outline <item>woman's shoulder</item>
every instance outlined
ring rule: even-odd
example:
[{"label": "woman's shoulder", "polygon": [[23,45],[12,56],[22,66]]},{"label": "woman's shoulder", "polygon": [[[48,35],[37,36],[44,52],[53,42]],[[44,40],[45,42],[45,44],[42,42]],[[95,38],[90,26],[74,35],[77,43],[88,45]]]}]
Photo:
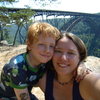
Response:
[{"label": "woman's shoulder", "polygon": [[96,80],[100,80],[100,73],[96,73],[92,72],[88,74],[87,74],[82,81],[82,83],[87,82],[96,82]]},{"label": "woman's shoulder", "polygon": [[88,74],[84,77],[84,79],[80,82],[80,86],[85,86],[83,85],[91,84],[92,85],[93,84],[94,86],[94,82],[96,84],[98,82],[100,82],[100,73],[96,73],[92,72]]},{"label": "woman's shoulder", "polygon": [[[100,98],[100,97],[96,95],[100,94],[100,73],[96,73],[92,72],[90,74],[86,75],[82,81],[81,81],[79,86],[80,90],[80,92],[82,96],[83,97],[87,100],[89,99],[87,98],[92,98],[90,97],[95,98],[95,96],[99,98]],[[97,98],[97,100],[98,100],[98,99]]]}]

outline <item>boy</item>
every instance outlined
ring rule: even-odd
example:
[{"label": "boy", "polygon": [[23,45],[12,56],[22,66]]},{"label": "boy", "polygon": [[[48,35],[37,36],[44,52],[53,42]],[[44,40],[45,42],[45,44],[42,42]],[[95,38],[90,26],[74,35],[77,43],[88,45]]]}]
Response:
[{"label": "boy", "polygon": [[52,57],[54,52],[54,48],[56,43],[56,40],[59,38],[60,34],[59,30],[51,25],[47,23],[43,22],[37,22],[31,25],[30,26],[28,30],[27,43],[27,52],[16,56],[17,57],[14,57],[4,66],[1,74],[0,87],[0,98],[4,99],[3,100],[7,99],[5,100],[35,100],[34,94],[33,96],[31,93],[32,87],[36,84],[41,77],[42,77],[46,70],[45,67],[45,63],[47,63]]}]

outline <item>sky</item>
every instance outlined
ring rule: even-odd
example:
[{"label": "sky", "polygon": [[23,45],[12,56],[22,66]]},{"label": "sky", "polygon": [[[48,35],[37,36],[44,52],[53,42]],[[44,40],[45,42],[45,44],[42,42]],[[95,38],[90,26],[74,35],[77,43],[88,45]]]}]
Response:
[{"label": "sky", "polygon": [[29,5],[31,8],[36,9],[47,9],[51,10],[49,9],[53,10],[57,10],[68,11],[77,12],[92,13],[99,13],[100,11],[100,0],[58,0],[58,2],[56,3],[51,4],[53,3],[51,3],[44,7],[41,7],[38,2],[34,2],[31,0],[19,0],[19,2],[12,5],[14,6],[9,5],[11,6],[9,7],[16,7],[23,8],[26,6],[24,5]]}]

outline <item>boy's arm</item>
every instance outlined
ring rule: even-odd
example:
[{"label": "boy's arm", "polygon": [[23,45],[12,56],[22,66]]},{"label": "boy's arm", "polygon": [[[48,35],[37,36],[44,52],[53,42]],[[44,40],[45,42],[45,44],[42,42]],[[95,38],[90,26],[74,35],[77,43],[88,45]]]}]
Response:
[{"label": "boy's arm", "polygon": [[27,88],[23,89],[16,89],[14,88],[15,93],[17,98],[17,100],[31,100],[29,94],[28,89]]},{"label": "boy's arm", "polygon": [[81,82],[79,81],[83,80],[84,77],[88,74],[92,72],[89,68],[87,68],[84,62],[81,62],[78,67],[76,72],[74,74],[76,73],[76,77],[75,78],[77,82]]}]

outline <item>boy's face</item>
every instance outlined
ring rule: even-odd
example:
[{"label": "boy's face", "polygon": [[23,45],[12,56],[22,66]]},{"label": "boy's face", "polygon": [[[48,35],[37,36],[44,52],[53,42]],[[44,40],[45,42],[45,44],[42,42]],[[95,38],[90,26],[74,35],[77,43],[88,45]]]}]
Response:
[{"label": "boy's face", "polygon": [[34,63],[35,66],[41,64],[41,63],[45,63],[49,61],[52,57],[54,52],[55,43],[56,41],[53,37],[49,37],[49,36],[44,38],[42,35],[39,35],[38,40],[37,42],[33,42],[32,44],[28,43],[28,49],[30,50],[29,53],[29,57],[31,57],[32,61],[30,62]]}]

